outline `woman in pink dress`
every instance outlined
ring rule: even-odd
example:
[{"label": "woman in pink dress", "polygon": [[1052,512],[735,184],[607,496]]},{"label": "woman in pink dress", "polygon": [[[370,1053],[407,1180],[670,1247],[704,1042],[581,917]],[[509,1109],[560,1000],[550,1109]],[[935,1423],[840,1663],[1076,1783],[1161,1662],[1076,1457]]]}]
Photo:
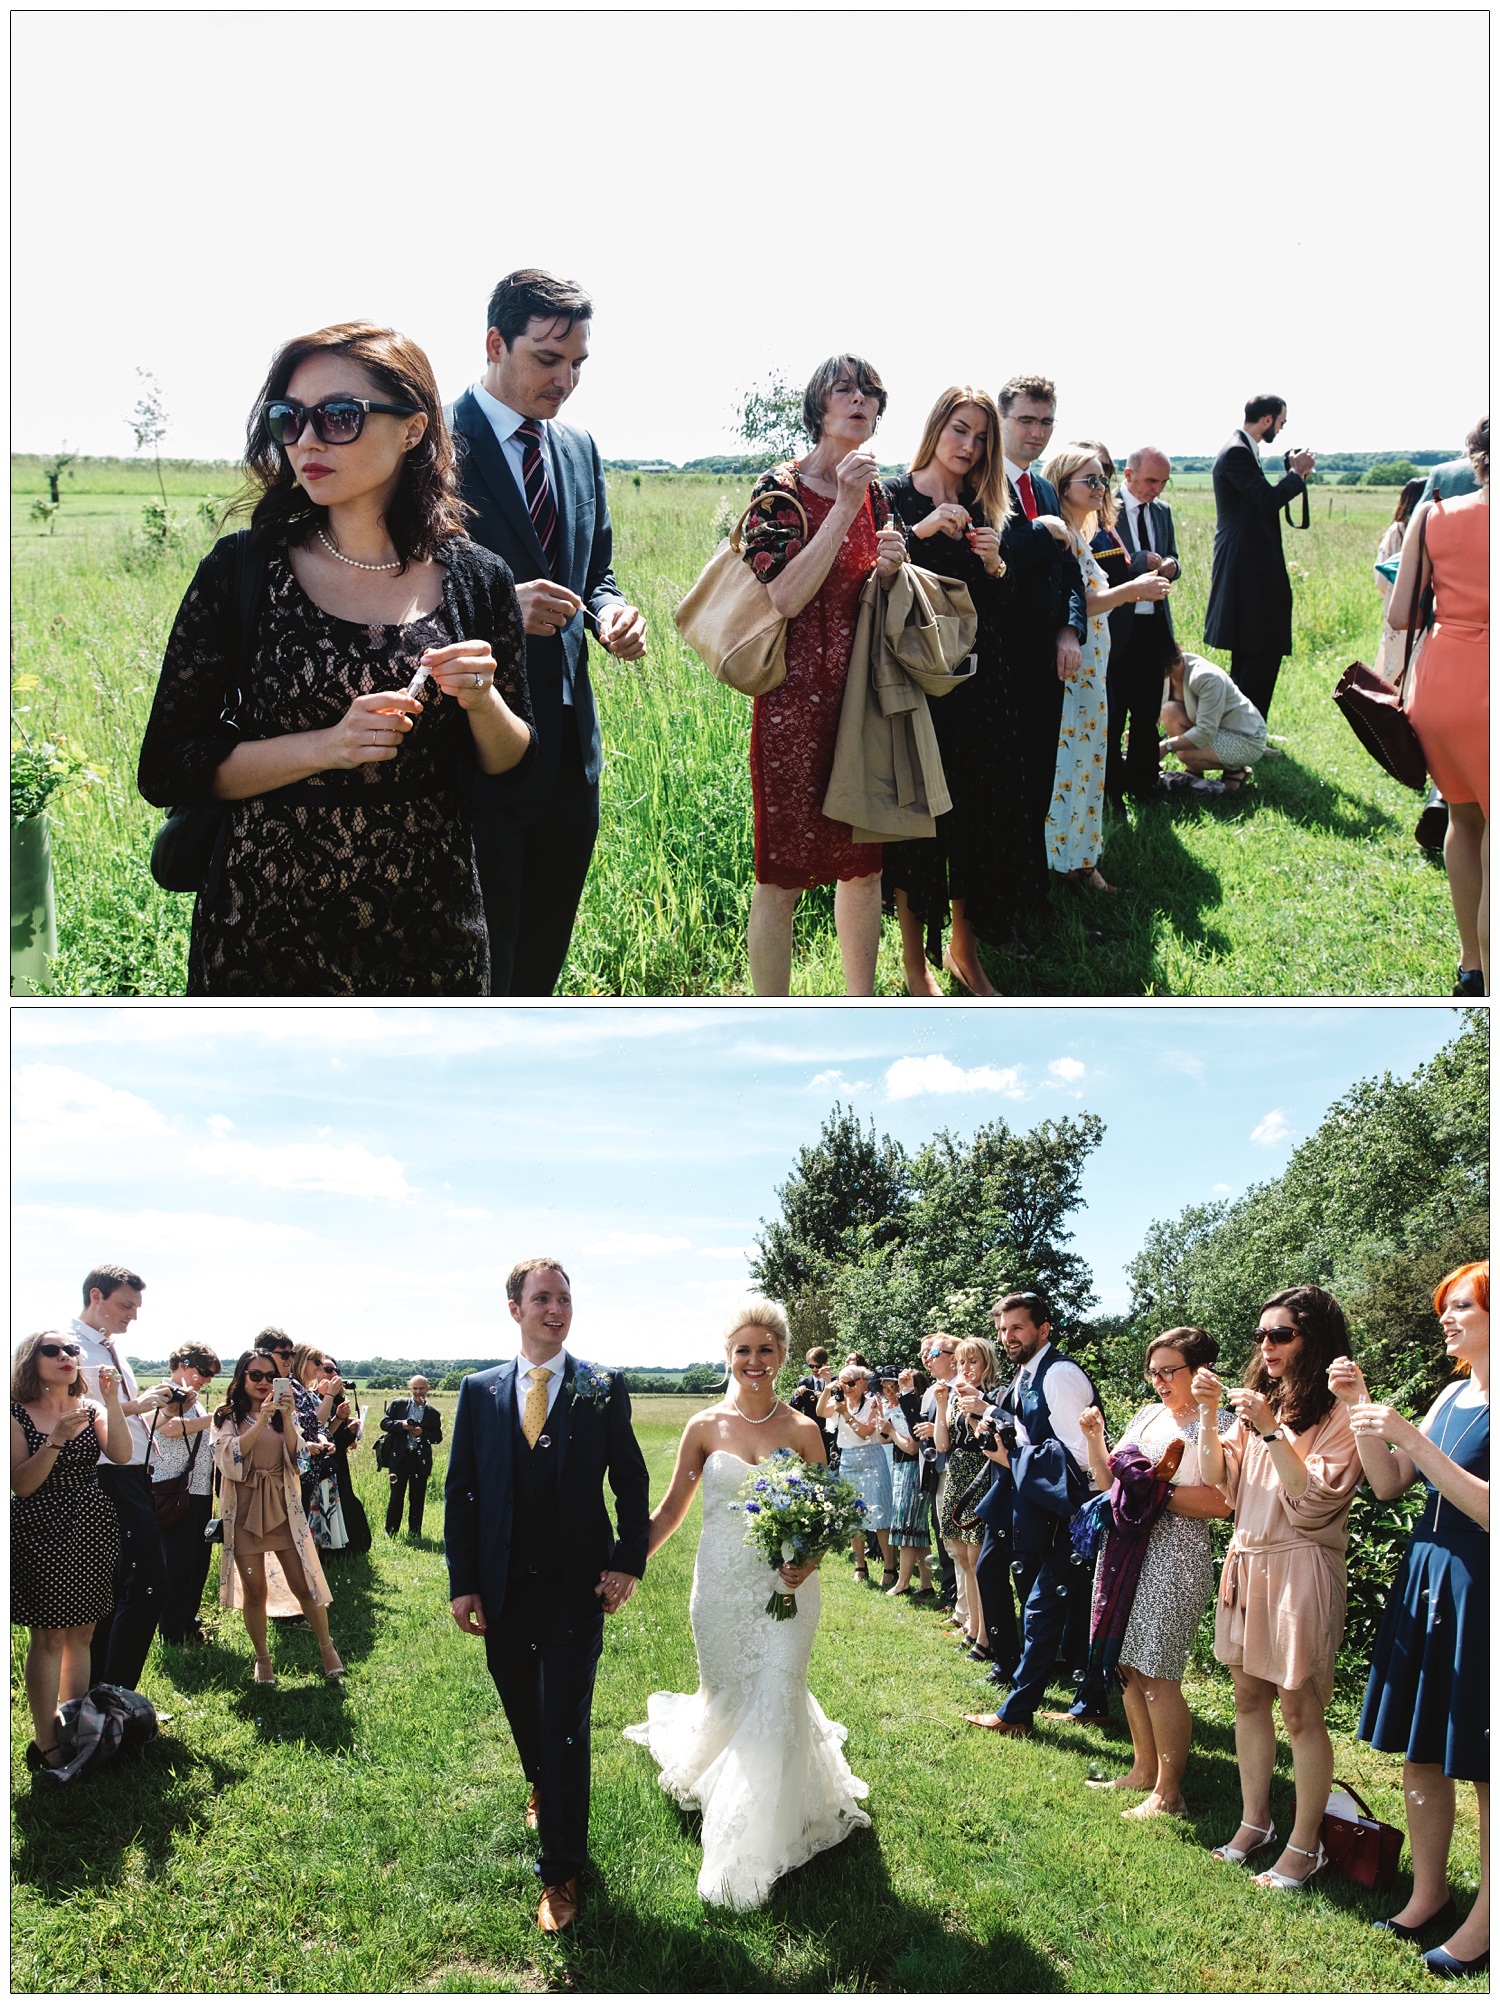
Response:
[{"label": "woman in pink dress", "polygon": [[[787,675],[780,687],[755,701],[751,748],[756,880],[747,932],[751,980],[757,996],[790,993],[793,912],[803,890],[835,882],[835,922],[848,994],[872,995],[881,926],[881,845],[854,843],[852,828],[822,815],[862,588],[872,569],[893,577],[905,556],[904,536],[892,526],[870,441],[888,398],[879,377],[863,358],[835,355],[816,370],[804,394],[804,422],[813,442],[811,453],[762,474],[751,494],[757,505],[744,530],[744,556],[787,621]],[[807,515],[806,532],[797,509],[778,497],[793,496]]]},{"label": "woman in pink dress", "polygon": [[1444,856],[1460,943],[1460,958],[1454,994],[1479,997],[1488,993],[1488,796],[1489,792],[1488,601],[1488,418],[1465,441],[1480,486],[1473,494],[1424,502],[1414,513],[1403,544],[1400,567],[1387,609],[1388,626],[1404,631],[1430,580],[1435,592],[1435,622],[1417,662],[1408,711],[1432,776],[1450,810]]}]

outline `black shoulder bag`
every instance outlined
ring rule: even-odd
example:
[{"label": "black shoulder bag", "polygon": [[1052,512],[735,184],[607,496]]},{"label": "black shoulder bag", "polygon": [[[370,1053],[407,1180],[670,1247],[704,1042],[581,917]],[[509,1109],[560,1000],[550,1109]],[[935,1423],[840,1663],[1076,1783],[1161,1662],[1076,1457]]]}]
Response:
[{"label": "black shoulder bag", "polygon": [[[214,802],[204,805],[171,807],[154,840],[150,861],[151,875],[163,889],[177,893],[202,894],[211,901],[217,893],[227,840],[230,811],[226,803]],[[237,679],[243,680],[252,661],[255,628],[266,570],[265,551],[253,549],[249,529],[236,532],[234,559],[234,598],[238,615]],[[226,698],[219,720],[234,726],[242,698],[238,685]]]}]

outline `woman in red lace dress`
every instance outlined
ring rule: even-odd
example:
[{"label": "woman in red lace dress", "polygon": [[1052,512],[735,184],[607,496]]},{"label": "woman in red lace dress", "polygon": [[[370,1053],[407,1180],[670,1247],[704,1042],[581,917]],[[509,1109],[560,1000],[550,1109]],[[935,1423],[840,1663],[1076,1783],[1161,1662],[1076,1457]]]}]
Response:
[{"label": "woman in red lace dress", "polygon": [[[763,474],[751,495],[760,505],[745,526],[745,559],[768,588],[777,611],[788,616],[787,673],[782,686],[755,701],[751,747],[756,879],[747,934],[751,977],[756,995],[787,995],[790,989],[793,912],[802,890],[835,882],[835,923],[849,995],[872,994],[881,925],[881,845],[855,844],[850,826],[829,820],[820,810],[830,773],[861,588],[873,568],[892,577],[905,557],[904,536],[892,525],[869,442],[888,399],[879,377],[864,359],[843,354],[821,364],[804,393],[804,422],[814,444],[809,455]],[[779,496],[794,495],[807,515],[806,534],[799,513]]]}]

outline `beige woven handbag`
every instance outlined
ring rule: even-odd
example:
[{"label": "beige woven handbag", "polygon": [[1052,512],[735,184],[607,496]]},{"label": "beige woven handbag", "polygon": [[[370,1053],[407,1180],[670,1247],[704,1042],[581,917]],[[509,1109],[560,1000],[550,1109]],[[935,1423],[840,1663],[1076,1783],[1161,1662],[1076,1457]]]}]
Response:
[{"label": "beige woven handbag", "polygon": [[795,496],[780,488],[757,498],[742,514],[675,612],[675,624],[687,644],[720,681],[752,698],[778,688],[786,677],[786,618],[776,612],[768,589],[743,559],[742,527],[754,509],[773,501],[790,501],[802,518],[804,542],[809,538],[807,515]]}]

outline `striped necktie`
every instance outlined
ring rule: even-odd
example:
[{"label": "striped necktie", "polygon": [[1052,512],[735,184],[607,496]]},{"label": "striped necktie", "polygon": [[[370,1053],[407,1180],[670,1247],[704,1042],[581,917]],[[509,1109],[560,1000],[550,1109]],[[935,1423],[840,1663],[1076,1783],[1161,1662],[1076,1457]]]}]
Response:
[{"label": "striped necktie", "polygon": [[539,421],[527,419],[516,427],[515,436],[523,441],[523,487],[528,510],[541,547],[550,569],[555,555],[557,520],[556,508],[549,481],[546,463],[541,450],[541,431]]}]

